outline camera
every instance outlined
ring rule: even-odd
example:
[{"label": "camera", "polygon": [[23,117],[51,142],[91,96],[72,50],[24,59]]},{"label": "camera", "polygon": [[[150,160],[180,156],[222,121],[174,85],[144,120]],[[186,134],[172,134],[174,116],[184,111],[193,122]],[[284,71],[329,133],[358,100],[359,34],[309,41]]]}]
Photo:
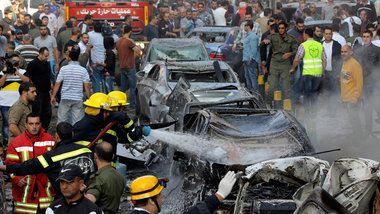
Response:
[{"label": "camera", "polygon": [[6,71],[4,71],[4,73],[9,74],[15,74],[16,70],[15,66],[18,66],[19,64],[19,62],[14,60],[8,59],[6,59],[5,62]]}]

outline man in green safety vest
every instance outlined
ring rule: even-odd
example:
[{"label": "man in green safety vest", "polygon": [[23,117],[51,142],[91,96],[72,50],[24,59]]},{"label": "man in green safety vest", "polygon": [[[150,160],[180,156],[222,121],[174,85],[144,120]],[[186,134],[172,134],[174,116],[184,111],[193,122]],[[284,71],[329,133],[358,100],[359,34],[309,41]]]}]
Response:
[{"label": "man in green safety vest", "polygon": [[324,49],[321,43],[314,40],[313,37],[313,28],[307,28],[304,33],[304,42],[299,47],[297,53],[293,62],[293,65],[290,71],[291,74],[294,73],[296,67],[298,63],[301,58],[303,59],[303,71],[302,76],[304,96],[304,102],[305,110],[314,115],[315,111],[314,105],[317,99],[317,93],[320,83],[321,79],[325,76],[326,56]]}]

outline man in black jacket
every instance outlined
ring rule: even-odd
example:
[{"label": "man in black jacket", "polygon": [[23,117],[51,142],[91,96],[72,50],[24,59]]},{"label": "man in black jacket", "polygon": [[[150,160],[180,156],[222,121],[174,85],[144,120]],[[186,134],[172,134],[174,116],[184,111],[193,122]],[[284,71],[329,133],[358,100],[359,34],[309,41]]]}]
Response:
[{"label": "man in black jacket", "polygon": [[[373,124],[372,117],[372,112],[374,107],[377,107],[376,100],[373,92],[380,89],[380,74],[379,70],[380,62],[380,48],[372,44],[372,31],[367,30],[362,33],[362,41],[363,45],[354,47],[354,51],[353,55],[355,59],[357,59],[361,65],[363,69],[363,75],[364,97],[363,95],[364,106],[365,122],[366,126],[365,127],[367,132],[371,133]],[[377,113],[377,117],[376,122],[380,122],[380,109],[375,109]]]},{"label": "man in black jacket", "polygon": [[69,123],[63,122],[57,125],[57,131],[55,137],[58,145],[52,150],[37,157],[29,160],[22,163],[0,166],[0,170],[17,175],[27,175],[41,173],[41,172],[46,174],[50,182],[53,186],[55,194],[55,199],[63,198],[59,185],[56,181],[61,170],[65,165],[74,164],[80,167],[83,172],[84,183],[88,185],[89,181],[90,175],[96,172],[95,168],[95,164],[91,150],[84,146],[73,143],[72,138],[73,134],[72,131],[72,127]]},{"label": "man in black jacket", "polygon": [[329,112],[330,116],[334,116],[336,111],[338,96],[339,96],[340,76],[340,71],[342,66],[341,51],[341,47],[340,43],[332,39],[332,28],[326,27],[324,31],[323,35],[325,39],[322,43],[326,54],[327,59],[326,68],[326,78],[322,80],[322,85],[321,83],[320,89],[325,91],[328,93],[327,97],[330,105],[332,105]]},{"label": "man in black jacket", "polygon": [[170,20],[170,14],[171,13],[167,12],[163,14],[163,19],[159,21],[158,26],[159,39],[160,38],[174,38],[178,36],[173,32],[173,27],[170,23],[169,18]]},{"label": "man in black jacket", "polygon": [[[137,178],[133,181],[130,188],[132,202],[135,208],[130,214],[156,214],[160,213],[162,204],[162,196],[161,192],[166,185],[167,179],[157,179],[155,176],[149,175]],[[223,200],[229,195],[236,181],[236,174],[230,170],[220,182],[218,187],[218,191],[213,195],[208,197],[203,201],[199,202],[195,205],[189,208],[184,214],[195,214],[214,213]]]},{"label": "man in black jacket", "polygon": [[49,207],[46,211],[46,214],[63,214],[76,213],[103,214],[102,210],[93,203],[89,199],[85,198],[82,192],[84,185],[84,180],[81,168],[73,164],[62,167],[57,180],[60,184],[60,188],[65,198],[58,199],[51,203]]}]

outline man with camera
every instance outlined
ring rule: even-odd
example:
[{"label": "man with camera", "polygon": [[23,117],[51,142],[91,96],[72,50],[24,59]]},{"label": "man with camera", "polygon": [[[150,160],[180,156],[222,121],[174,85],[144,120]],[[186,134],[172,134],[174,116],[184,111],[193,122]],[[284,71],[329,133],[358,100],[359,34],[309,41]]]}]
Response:
[{"label": "man with camera", "polygon": [[19,97],[19,93],[18,91],[19,87],[22,82],[28,82],[29,78],[23,75],[26,71],[19,68],[20,57],[17,55],[11,55],[3,64],[4,68],[0,72],[0,109],[3,120],[2,130],[3,136],[3,145],[7,145],[9,133],[8,118],[8,112],[11,106],[17,101]]}]

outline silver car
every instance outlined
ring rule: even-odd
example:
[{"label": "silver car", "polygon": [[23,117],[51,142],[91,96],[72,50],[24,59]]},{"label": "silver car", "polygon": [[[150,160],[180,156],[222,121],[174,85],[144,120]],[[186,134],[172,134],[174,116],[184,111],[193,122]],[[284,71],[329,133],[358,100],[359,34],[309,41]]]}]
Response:
[{"label": "silver car", "polygon": [[137,106],[136,111],[136,115],[145,117],[151,122],[164,122],[167,115],[171,109],[167,103],[168,101],[173,103],[173,99],[178,99],[178,96],[171,95],[173,91],[179,90],[184,88],[188,96],[182,96],[180,101],[175,101],[177,109],[180,106],[184,106],[186,102],[213,102],[242,97],[252,96],[240,83],[236,75],[227,63],[220,61],[185,61],[181,62],[160,62],[146,66],[144,70],[137,73],[139,80],[136,89],[136,100]]}]

